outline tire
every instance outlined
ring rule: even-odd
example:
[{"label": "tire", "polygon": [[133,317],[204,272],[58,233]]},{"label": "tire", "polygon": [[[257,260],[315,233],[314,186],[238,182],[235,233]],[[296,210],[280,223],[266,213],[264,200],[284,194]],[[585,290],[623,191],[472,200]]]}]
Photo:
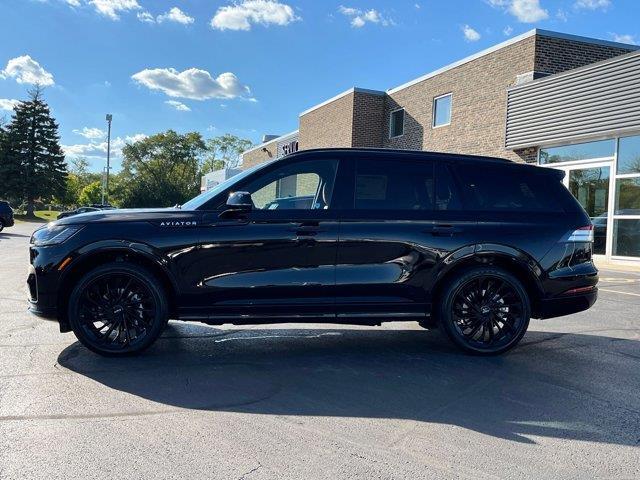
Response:
[{"label": "tire", "polygon": [[4,222],[1,218],[0,220],[0,232],[2,232],[4,228]]},{"label": "tire", "polygon": [[69,301],[68,312],[69,323],[78,340],[85,346],[94,352],[104,356],[118,357],[138,354],[153,344],[163,331],[168,321],[168,306],[165,293],[152,274],[144,268],[127,262],[116,262],[100,266],[84,275],[73,288]]},{"label": "tire", "polygon": [[444,289],[438,314],[441,324],[449,339],[458,347],[466,352],[481,355],[494,355],[506,352],[518,344],[527,330],[531,314],[530,301],[526,290],[518,279],[505,270],[495,267],[473,267],[451,280]]}]

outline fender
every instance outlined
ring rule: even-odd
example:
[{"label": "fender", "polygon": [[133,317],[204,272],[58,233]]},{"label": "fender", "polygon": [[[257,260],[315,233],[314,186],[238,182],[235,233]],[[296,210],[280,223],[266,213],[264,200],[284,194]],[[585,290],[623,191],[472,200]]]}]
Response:
[{"label": "fender", "polygon": [[68,268],[63,270],[60,280],[63,284],[69,272],[73,272],[74,268],[92,259],[96,255],[104,253],[114,253],[135,254],[142,256],[151,262],[165,273],[175,291],[178,292],[179,288],[174,272],[170,269],[168,260],[164,257],[160,251],[147,244],[122,240],[112,240],[114,239],[95,242],[85,245],[75,250],[68,256],[72,258]]},{"label": "fender", "polygon": [[443,259],[441,263],[442,267],[436,272],[434,279],[434,285],[439,283],[445,276],[455,268],[462,264],[470,261],[474,261],[480,264],[485,263],[482,261],[491,258],[498,258],[510,262],[515,262],[516,266],[521,269],[526,271],[535,282],[536,287],[540,293],[543,291],[541,279],[543,274],[543,270],[535,260],[524,251],[503,244],[487,243],[479,243],[481,244],[468,245],[452,252]]}]

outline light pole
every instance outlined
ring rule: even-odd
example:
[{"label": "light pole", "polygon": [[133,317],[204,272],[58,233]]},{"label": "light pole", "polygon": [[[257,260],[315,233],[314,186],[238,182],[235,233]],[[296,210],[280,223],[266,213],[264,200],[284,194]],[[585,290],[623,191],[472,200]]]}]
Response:
[{"label": "light pole", "polygon": [[106,120],[108,124],[107,147],[107,158],[106,175],[106,179],[102,194],[102,204],[105,205],[105,198],[108,202],[109,188],[109,184],[110,162],[110,140],[111,130],[112,114],[106,114]]}]

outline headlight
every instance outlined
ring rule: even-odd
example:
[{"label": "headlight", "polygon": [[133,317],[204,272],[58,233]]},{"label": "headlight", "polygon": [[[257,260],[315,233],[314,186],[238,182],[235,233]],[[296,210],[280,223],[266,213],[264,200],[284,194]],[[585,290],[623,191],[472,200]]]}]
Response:
[{"label": "headlight", "polygon": [[83,228],[79,225],[70,225],[68,226],[49,226],[36,230],[32,235],[30,243],[36,246],[48,246],[62,243],[67,240],[77,232]]}]

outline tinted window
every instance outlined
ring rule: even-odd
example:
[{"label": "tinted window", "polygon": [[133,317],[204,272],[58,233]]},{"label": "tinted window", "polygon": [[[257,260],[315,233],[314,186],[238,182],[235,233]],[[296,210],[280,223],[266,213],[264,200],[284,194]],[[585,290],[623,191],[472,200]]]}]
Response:
[{"label": "tinted window", "polygon": [[434,195],[433,162],[421,160],[414,162],[399,160],[358,160],[356,169],[355,190],[355,208],[366,210],[403,210],[407,211],[426,210],[432,210]]},{"label": "tinted window", "polygon": [[476,165],[469,163],[461,163],[453,166],[457,178],[464,197],[467,209],[479,211],[563,211],[564,202],[562,196],[569,194],[557,177],[550,172],[534,172],[523,167],[512,166]]},{"label": "tinted window", "polygon": [[400,109],[395,111],[391,113],[390,124],[390,137],[395,137],[403,135],[404,131],[404,117],[405,113],[404,109]]},{"label": "tinted window", "polygon": [[311,160],[287,165],[270,172],[259,177],[240,189],[251,193],[254,204],[254,208],[262,210],[300,210],[323,209],[329,208],[333,192],[338,160]]},{"label": "tinted window", "polygon": [[444,163],[438,163],[436,169],[436,181],[435,204],[435,210],[445,211],[460,210],[462,209],[462,200],[460,196],[460,189],[459,189],[448,165]]}]

